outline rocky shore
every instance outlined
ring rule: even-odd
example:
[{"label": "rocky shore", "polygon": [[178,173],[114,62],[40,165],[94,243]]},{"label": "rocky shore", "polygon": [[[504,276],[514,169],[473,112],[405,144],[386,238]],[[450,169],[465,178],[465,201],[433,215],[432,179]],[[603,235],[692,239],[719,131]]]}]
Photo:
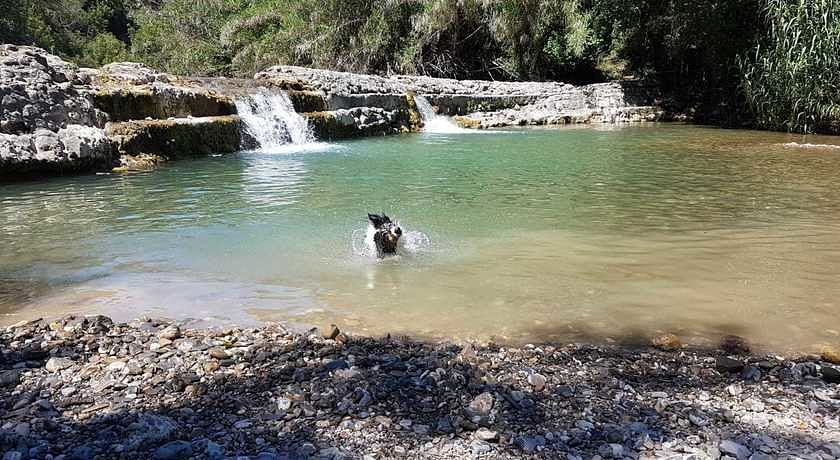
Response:
[{"label": "rocky shore", "polygon": [[174,323],[143,318],[125,325],[99,316],[19,323],[0,332],[0,450],[4,459],[179,458],[329,458],[569,458],[795,458],[824,459],[840,457],[840,369],[818,357],[796,358],[727,354],[747,351],[737,340],[723,343],[722,350],[686,350],[671,338],[655,342],[658,348],[638,349],[581,345],[532,345],[516,348],[493,345],[428,344],[401,338],[354,337],[332,327],[298,334],[275,324],[255,329],[191,330]]}]

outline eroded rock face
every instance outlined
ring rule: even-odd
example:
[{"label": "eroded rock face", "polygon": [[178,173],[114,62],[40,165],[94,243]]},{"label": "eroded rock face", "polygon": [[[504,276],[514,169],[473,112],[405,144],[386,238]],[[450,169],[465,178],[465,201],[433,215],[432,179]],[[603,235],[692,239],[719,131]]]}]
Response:
[{"label": "eroded rock face", "polygon": [[18,134],[31,133],[39,128],[57,131],[70,125],[103,126],[105,121],[105,115],[95,109],[88,84],[87,74],[79,72],[75,66],[38,48],[26,46],[0,45],[0,133],[9,134]]},{"label": "eroded rock face", "polygon": [[76,125],[69,125],[56,131],[45,129],[37,129],[34,133],[20,134],[0,134],[0,170],[7,173],[39,171],[46,172],[75,171],[105,167],[112,161],[113,147],[110,139],[105,135],[105,131],[96,127]]},{"label": "eroded rock face", "polygon": [[219,116],[236,114],[236,109],[232,98],[207,89],[192,81],[158,72],[142,64],[129,62],[107,64],[100,69],[91,71],[91,81],[94,91],[94,100],[96,107],[107,113],[111,121],[122,121],[152,119]]},{"label": "eroded rock face", "polygon": [[109,123],[107,131],[120,155],[136,155],[147,154],[157,156],[167,160],[214,153],[229,153],[239,149],[240,141],[240,121],[238,116],[221,116],[184,119],[162,120],[145,120],[113,123]]}]

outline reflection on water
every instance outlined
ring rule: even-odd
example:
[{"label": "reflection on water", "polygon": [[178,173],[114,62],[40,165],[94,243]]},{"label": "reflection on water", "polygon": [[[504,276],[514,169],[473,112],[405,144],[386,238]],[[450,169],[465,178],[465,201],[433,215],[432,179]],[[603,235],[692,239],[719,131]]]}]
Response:
[{"label": "reflection on water", "polygon": [[[203,318],[249,324],[268,319],[339,322],[354,331],[501,340],[637,340],[661,330],[676,331],[695,343],[706,343],[723,333],[738,333],[772,348],[807,348],[816,343],[840,340],[838,309],[840,256],[840,159],[831,146],[840,145],[836,139],[668,125],[658,127],[525,129],[483,136],[419,135],[369,139],[305,151],[241,154],[172,163],[153,173],[65,178],[0,186],[0,310],[5,324],[29,317],[74,312],[102,312],[126,319],[142,314]],[[359,257],[354,250],[354,232],[366,225],[366,213],[386,211],[406,228],[423,236],[421,249],[387,260]]]}]

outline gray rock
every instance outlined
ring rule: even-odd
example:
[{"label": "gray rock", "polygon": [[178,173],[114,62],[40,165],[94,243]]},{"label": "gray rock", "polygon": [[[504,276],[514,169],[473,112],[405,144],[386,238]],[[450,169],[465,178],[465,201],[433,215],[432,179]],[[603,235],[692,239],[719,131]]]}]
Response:
[{"label": "gray rock", "polygon": [[[830,383],[840,383],[840,371],[834,367],[830,366],[822,366],[820,370],[821,372],[822,378],[826,381]],[[0,376],[0,382],[2,382],[2,378]]]},{"label": "gray rock", "polygon": [[45,365],[45,369],[50,372],[58,372],[64,369],[66,369],[72,366],[73,362],[71,359],[63,357],[53,357],[48,360]]},{"label": "gray rock", "polygon": [[6,370],[4,371],[0,371],[0,387],[5,386],[13,386],[19,384],[20,378],[21,370]]},{"label": "gray rock", "polygon": [[472,453],[476,455],[480,455],[488,453],[493,449],[490,444],[484,441],[480,440],[475,440],[470,443],[470,449]]},{"label": "gray rock", "polygon": [[192,444],[186,441],[172,441],[157,448],[154,452],[154,460],[174,460],[185,459],[193,455]]},{"label": "gray rock", "polygon": [[498,439],[498,432],[482,427],[475,431],[475,437],[483,441],[490,441]]},{"label": "gray rock", "polygon": [[163,416],[151,414],[140,414],[135,422],[129,425],[126,433],[127,437],[126,443],[129,449],[134,450],[167,441],[177,428],[176,423],[170,418]]},{"label": "gray rock", "polygon": [[744,368],[744,363],[738,360],[727,357],[716,357],[716,367],[720,372],[729,373],[734,373],[741,372]]},{"label": "gray rock", "polygon": [[542,375],[538,373],[533,373],[528,375],[528,383],[532,386],[534,390],[538,392],[542,391],[546,384],[546,378]]},{"label": "gray rock", "polygon": [[332,340],[336,338],[340,333],[340,329],[334,324],[332,324],[322,330],[322,336],[326,339]]},{"label": "gray rock", "polygon": [[488,392],[486,392],[479,395],[472,400],[465,410],[466,415],[472,419],[479,418],[485,418],[489,416],[494,405],[494,398],[492,394]]},{"label": "gray rock", "polygon": [[163,329],[158,335],[159,338],[170,340],[175,340],[181,337],[181,332],[180,328],[176,325],[170,325]]},{"label": "gray rock", "polygon": [[87,446],[80,446],[72,449],[67,457],[71,460],[92,460],[94,457],[94,451],[91,447]]},{"label": "gray rock", "polygon": [[5,452],[2,458],[2,460],[23,460],[23,456],[22,453],[16,450],[10,450],[6,452]]},{"label": "gray rock", "polygon": [[529,453],[534,453],[537,449],[545,444],[544,440],[541,441],[539,437],[525,436],[518,436],[515,441],[517,446],[519,446],[524,452]]},{"label": "gray rock", "polygon": [[225,457],[225,453],[223,448],[218,444],[210,440],[207,444],[205,451],[207,456],[209,460],[220,460]]},{"label": "gray rock", "polygon": [[751,452],[747,447],[734,441],[730,440],[721,441],[718,447],[723,454],[729,455],[734,457],[740,460],[742,459],[746,459],[750,456]]}]

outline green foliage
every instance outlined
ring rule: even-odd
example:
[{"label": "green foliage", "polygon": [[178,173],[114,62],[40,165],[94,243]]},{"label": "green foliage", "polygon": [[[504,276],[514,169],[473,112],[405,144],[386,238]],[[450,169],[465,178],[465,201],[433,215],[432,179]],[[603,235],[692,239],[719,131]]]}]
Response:
[{"label": "green foliage", "polygon": [[230,52],[222,44],[219,37],[223,26],[228,18],[239,10],[243,3],[235,0],[166,0],[160,10],[149,9],[137,11],[133,17],[139,27],[132,37],[131,53],[155,68],[178,74],[193,75],[206,75],[227,73],[230,66]]},{"label": "green foliage", "polygon": [[274,64],[290,64],[367,73],[408,73],[457,78],[556,80],[580,83],[630,77],[658,81],[676,110],[692,111],[710,121],[733,123],[743,121],[746,106],[763,127],[804,132],[831,128],[840,131],[840,53],[840,0],[205,0],[0,0],[0,41],[35,45],[92,67],[112,60],[136,59],[170,73],[196,75],[250,75]]},{"label": "green foliage", "polygon": [[[69,59],[80,60],[87,64],[95,61],[82,55],[99,52],[102,56],[118,56],[117,49],[121,47],[108,38],[127,40],[132,26],[128,18],[128,9],[123,0],[0,0],[0,10],[4,11],[0,23],[0,42],[36,45]],[[111,51],[105,53],[106,45]]]},{"label": "green foliage", "polygon": [[742,87],[750,107],[760,126],[770,129],[783,130],[805,133],[815,131],[840,131],[840,51],[840,2],[829,0],[797,0],[793,1],[765,0],[764,12],[769,35],[756,48],[754,54],[740,62],[743,72]]},{"label": "green foliage", "polygon": [[128,61],[130,57],[125,44],[112,34],[107,32],[99,34],[92,40],[85,43],[82,48],[80,56],[77,57],[77,61],[80,65],[90,67],[98,67],[111,62]]}]

